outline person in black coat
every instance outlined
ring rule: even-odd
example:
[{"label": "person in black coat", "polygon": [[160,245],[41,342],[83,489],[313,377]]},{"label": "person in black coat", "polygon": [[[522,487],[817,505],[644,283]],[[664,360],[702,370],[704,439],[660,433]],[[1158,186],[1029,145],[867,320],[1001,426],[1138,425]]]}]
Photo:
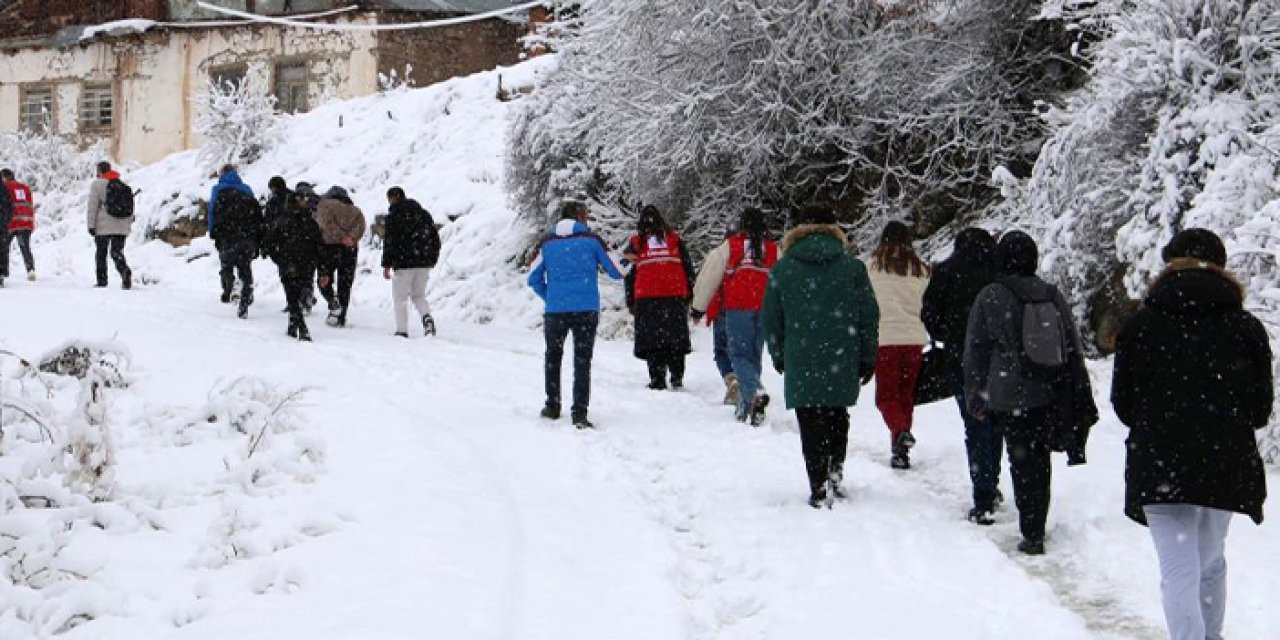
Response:
[{"label": "person in black coat", "polygon": [[425,295],[431,269],[437,265],[441,248],[440,237],[432,216],[416,201],[408,198],[400,187],[393,187],[386,193],[390,207],[385,223],[382,263],[385,279],[392,281],[396,336],[408,338],[408,305],[411,301],[420,316],[425,336],[436,335],[436,325]]},{"label": "person in black coat", "polygon": [[997,278],[994,257],[996,242],[986,230],[969,227],[956,236],[952,255],[934,267],[930,281],[924,293],[921,318],[938,353],[930,358],[942,358],[965,426],[965,442],[972,488],[973,506],[969,513],[969,521],[982,525],[995,524],[993,514],[1002,497],[998,488],[1002,459],[1003,437],[997,425],[986,416],[980,418],[970,413],[966,405],[962,379],[961,364],[969,314],[979,293]]},{"label": "person in black coat", "polygon": [[[997,262],[1001,278],[981,291],[970,314],[963,357],[967,411],[978,417],[989,415],[1006,439],[1022,540],[1017,548],[1030,556],[1043,554],[1051,487],[1051,451],[1068,450],[1071,464],[1083,463],[1086,428],[1098,420],[1080,340],[1069,305],[1055,287],[1037,276],[1038,250],[1030,235],[1016,231],[1005,234],[997,247]],[[1027,328],[1036,327],[1036,334],[1026,335]]]},{"label": "person in black coat", "polygon": [[1225,538],[1232,513],[1242,513],[1261,524],[1266,493],[1265,474],[1254,432],[1268,425],[1274,401],[1272,358],[1268,335],[1260,321],[1243,308],[1244,289],[1225,269],[1227,255],[1221,239],[1205,229],[1191,229],[1179,233],[1163,251],[1168,266],[1152,285],[1142,308],[1123,326],[1117,341],[1111,402],[1120,420],[1128,426],[1125,513],[1136,522],[1149,525],[1160,561],[1164,607],[1172,637],[1220,638],[1225,611]]},{"label": "person in black coat", "polygon": [[627,305],[635,317],[635,339],[633,352],[636,358],[647,361],[651,389],[664,390],[668,388],[668,374],[672,390],[682,390],[687,355],[692,351],[689,322],[689,306],[693,297],[695,272],[685,243],[666,221],[656,207],[647,204],[642,210],[637,223],[637,232],[629,241],[624,257],[634,264],[624,280]]},{"label": "person in black coat", "polygon": [[304,317],[304,306],[308,290],[316,271],[322,239],[318,224],[307,208],[304,196],[290,192],[285,188],[283,180],[278,183],[273,179],[271,186],[274,204],[273,213],[263,237],[263,250],[276,264],[285,294],[289,316],[288,335],[303,341],[312,341]]}]

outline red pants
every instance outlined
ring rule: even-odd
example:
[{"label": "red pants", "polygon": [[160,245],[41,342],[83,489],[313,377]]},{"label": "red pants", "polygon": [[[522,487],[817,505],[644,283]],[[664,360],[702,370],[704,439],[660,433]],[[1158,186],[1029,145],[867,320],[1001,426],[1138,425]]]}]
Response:
[{"label": "red pants", "polygon": [[876,384],[876,405],[891,433],[891,446],[895,444],[900,433],[909,432],[913,424],[914,393],[922,358],[923,346],[915,345],[892,345],[879,347],[878,351],[875,372]]}]

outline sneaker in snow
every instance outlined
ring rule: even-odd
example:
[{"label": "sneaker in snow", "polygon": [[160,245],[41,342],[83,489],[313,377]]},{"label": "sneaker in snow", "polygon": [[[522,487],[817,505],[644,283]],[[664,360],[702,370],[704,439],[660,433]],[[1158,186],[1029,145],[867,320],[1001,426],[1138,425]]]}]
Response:
[{"label": "sneaker in snow", "polygon": [[911,465],[908,454],[904,451],[892,454],[890,464],[891,468],[901,470],[911,469]]},{"label": "sneaker in snow", "polygon": [[726,388],[726,392],[723,403],[730,406],[736,406],[739,404],[741,391],[740,383],[737,375],[733,373],[725,374],[724,381]]},{"label": "sneaker in snow", "polygon": [[750,424],[754,427],[758,427],[762,425],[766,417],[766,410],[770,402],[770,398],[768,394],[758,394],[753,401],[750,410]]},{"label": "sneaker in snow", "polygon": [[423,315],[422,322],[425,336],[435,336],[437,333],[436,325],[431,315]]},{"label": "sneaker in snow", "polygon": [[982,526],[989,526],[995,524],[995,520],[991,511],[974,508],[969,511],[967,518],[969,522]]},{"label": "sneaker in snow", "polygon": [[546,404],[540,413],[540,417],[550,420],[558,420],[561,416],[561,407],[554,405]]}]

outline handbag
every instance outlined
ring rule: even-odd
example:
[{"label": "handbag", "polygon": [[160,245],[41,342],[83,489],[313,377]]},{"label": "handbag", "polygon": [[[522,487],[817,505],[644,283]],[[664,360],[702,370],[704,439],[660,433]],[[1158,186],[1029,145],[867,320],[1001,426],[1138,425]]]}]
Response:
[{"label": "handbag", "polygon": [[959,360],[958,355],[934,341],[923,354],[914,392],[914,404],[918,406],[944,400],[954,396],[960,383],[959,370]]}]

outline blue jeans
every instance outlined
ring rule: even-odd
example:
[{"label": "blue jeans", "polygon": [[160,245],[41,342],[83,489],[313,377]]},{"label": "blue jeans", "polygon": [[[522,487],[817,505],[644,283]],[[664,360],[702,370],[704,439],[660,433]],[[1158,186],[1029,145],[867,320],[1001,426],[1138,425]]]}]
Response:
[{"label": "blue jeans", "polygon": [[561,407],[561,364],[567,339],[572,333],[574,344],[574,358],[573,411],[584,413],[588,410],[591,388],[591,367],[599,316],[598,312],[571,312],[567,313],[548,313],[544,315],[544,332],[546,343],[545,366],[545,388],[547,399],[546,404],[557,408]]},{"label": "blue jeans", "polygon": [[729,353],[729,347],[728,324],[723,315],[719,315],[713,323],[714,353],[714,360],[722,378],[735,371]]},{"label": "blue jeans", "polygon": [[727,326],[730,358],[741,387],[741,395],[738,407],[739,416],[745,415],[749,411],[751,404],[759,390],[761,381],[763,351],[765,339],[763,318],[761,312],[725,310],[723,316]]},{"label": "blue jeans", "polygon": [[989,416],[984,419],[978,419],[968,413],[963,384],[957,391],[956,397],[965,426],[965,441],[973,492],[974,508],[983,511],[994,511],[1002,460],[1003,434],[1000,428]]}]

